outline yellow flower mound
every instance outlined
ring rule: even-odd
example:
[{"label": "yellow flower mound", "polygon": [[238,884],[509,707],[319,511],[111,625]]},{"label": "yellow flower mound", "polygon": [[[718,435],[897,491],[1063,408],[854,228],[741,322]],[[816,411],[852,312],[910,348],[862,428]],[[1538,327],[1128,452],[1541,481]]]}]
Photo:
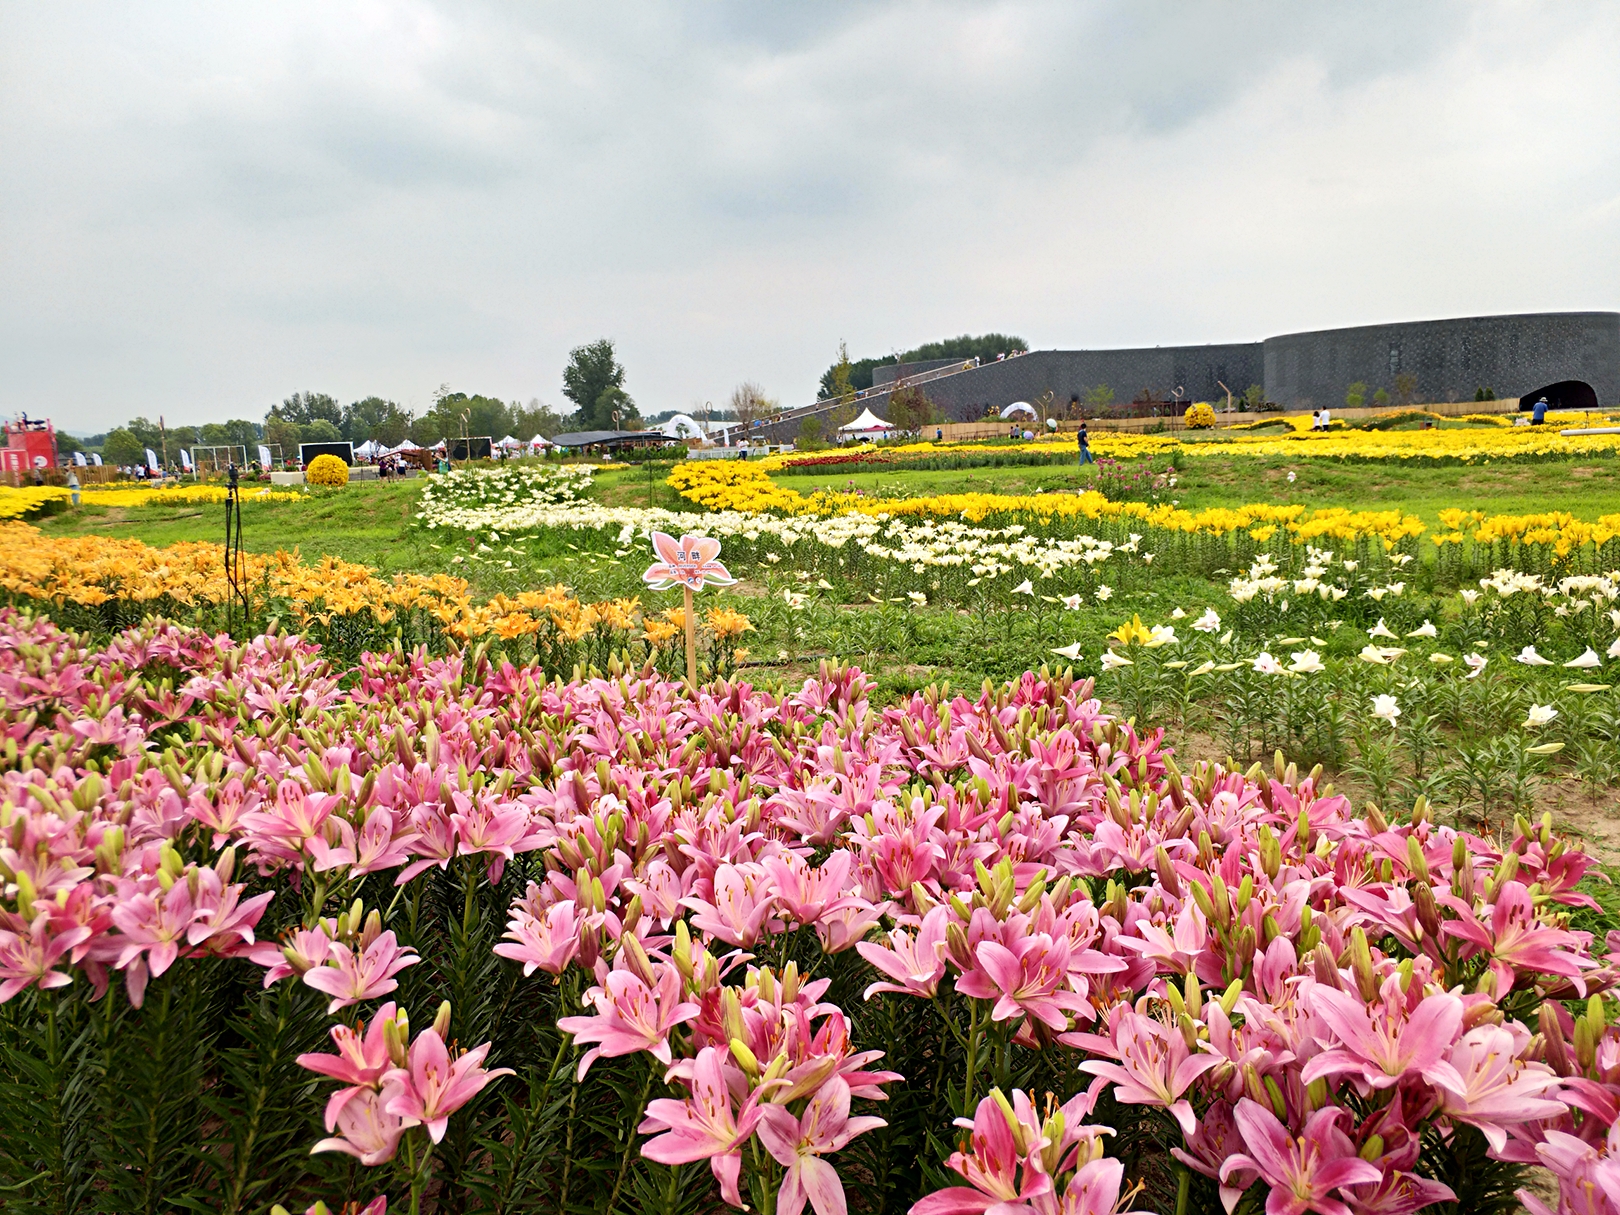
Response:
[{"label": "yellow flower mound", "polygon": [[348,466],[341,458],[328,454],[316,456],[305,471],[306,483],[335,488],[345,487],[349,480]]},{"label": "yellow flower mound", "polygon": [[1190,429],[1199,429],[1214,428],[1216,421],[1215,414],[1211,404],[1200,402],[1189,406],[1184,415],[1184,424]]},{"label": "yellow flower mound", "polygon": [[[286,604],[300,626],[365,613],[384,624],[400,610],[423,610],[435,617],[449,634],[463,640],[492,633],[505,640],[539,633],[566,642],[578,642],[594,635],[631,637],[643,626],[645,638],[657,645],[663,630],[641,620],[638,598],[582,604],[561,585],[473,604],[467,581],[446,575],[401,574],[384,581],[369,567],[327,556],[314,565],[305,565],[297,553],[245,554],[247,585],[266,589],[272,600]],[[9,597],[92,607],[114,600],[148,604],[166,597],[193,608],[223,603],[229,595],[221,545],[193,541],[156,549],[137,540],[99,536],[48,537],[29,524],[0,522],[0,592]],[[752,627],[745,615],[719,607],[710,613],[710,626],[717,635],[734,635]]]},{"label": "yellow flower mound", "polygon": [[35,513],[48,504],[54,502],[66,502],[70,500],[70,493],[66,488],[52,486],[15,488],[7,486],[0,486],[0,519],[22,519]]}]

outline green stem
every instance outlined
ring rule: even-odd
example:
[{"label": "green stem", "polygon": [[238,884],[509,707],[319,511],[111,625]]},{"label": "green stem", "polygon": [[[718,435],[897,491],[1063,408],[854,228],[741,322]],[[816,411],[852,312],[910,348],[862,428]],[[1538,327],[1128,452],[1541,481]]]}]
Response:
[{"label": "green stem", "polygon": [[49,1177],[52,1194],[52,1210],[67,1212],[65,1156],[62,1141],[62,1086],[60,1082],[61,1057],[57,1013],[58,995],[54,991],[45,996],[47,1018],[46,1029],[46,1050],[52,1089],[49,1116],[51,1124],[50,1148],[51,1154],[47,1169],[40,1177]]},{"label": "green stem", "polygon": [[977,1050],[979,1038],[979,1001],[974,999],[970,1001],[970,1024],[967,1048],[967,1063],[963,1094],[963,1108],[959,1112],[960,1117],[972,1117],[974,1108],[973,1093],[975,1084],[977,1065]]},{"label": "green stem", "polygon": [[652,1069],[649,1065],[645,1070],[644,1078],[635,1114],[626,1133],[625,1143],[621,1157],[617,1177],[604,1209],[606,1213],[611,1213],[628,1171],[632,1152],[637,1142],[637,1130],[642,1120],[647,1105],[652,1078]]},{"label": "green stem", "polygon": [[1184,1165],[1179,1165],[1177,1169],[1178,1177],[1175,1215],[1186,1215],[1190,1190],[1190,1183],[1191,1171]]}]

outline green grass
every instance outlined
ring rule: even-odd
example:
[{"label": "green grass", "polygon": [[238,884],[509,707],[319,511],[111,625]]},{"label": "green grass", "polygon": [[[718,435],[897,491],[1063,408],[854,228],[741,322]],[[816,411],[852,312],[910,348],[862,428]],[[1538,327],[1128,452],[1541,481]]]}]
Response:
[{"label": "green grass", "polygon": [[[1438,512],[1452,506],[1514,515],[1562,510],[1590,520],[1620,511],[1620,459],[1516,464],[1508,460],[1474,466],[1426,467],[1370,463],[1350,464],[1315,458],[1290,460],[1283,457],[1213,456],[1183,458],[1175,489],[1164,496],[1190,511],[1260,502],[1357,509],[1398,509],[1421,517],[1431,529],[1438,527]],[[961,492],[1020,494],[1095,487],[1095,469],[1070,465],[1044,468],[989,468],[961,471],[873,471],[835,477],[780,473],[772,480],[807,494],[819,489],[905,492],[913,496]]]}]

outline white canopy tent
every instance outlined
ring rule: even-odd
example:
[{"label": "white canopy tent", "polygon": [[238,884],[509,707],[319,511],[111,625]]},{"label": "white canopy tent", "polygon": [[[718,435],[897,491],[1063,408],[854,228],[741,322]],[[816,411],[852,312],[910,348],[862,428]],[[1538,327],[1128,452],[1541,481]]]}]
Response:
[{"label": "white canopy tent", "polygon": [[354,448],[355,457],[370,459],[385,453],[385,449],[383,445],[374,440],[368,440]]},{"label": "white canopy tent", "polygon": [[542,435],[536,434],[529,442],[528,446],[537,449],[541,449],[555,445]]},{"label": "white canopy tent", "polygon": [[853,421],[839,428],[838,432],[841,436],[850,437],[885,434],[895,429],[893,424],[877,417],[868,407]]},{"label": "white canopy tent", "polygon": [[509,451],[521,449],[525,445],[513,436],[509,435],[496,442],[495,446]]},{"label": "white canopy tent", "polygon": [[1038,418],[1038,412],[1032,404],[1026,401],[1017,401],[1004,408],[999,415],[1004,419],[1009,418],[1016,414],[1024,414],[1031,418]]},{"label": "white canopy tent", "polygon": [[404,439],[400,444],[385,450],[384,454],[397,454],[401,452],[422,450],[420,446],[408,439]]}]

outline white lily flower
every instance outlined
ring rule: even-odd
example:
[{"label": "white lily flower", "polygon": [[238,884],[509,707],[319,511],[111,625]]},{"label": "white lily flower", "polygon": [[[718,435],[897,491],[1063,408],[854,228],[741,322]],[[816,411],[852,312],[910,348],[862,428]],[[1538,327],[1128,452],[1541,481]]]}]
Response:
[{"label": "white lily flower", "polygon": [[1529,708],[1526,720],[1523,724],[1524,728],[1538,728],[1548,724],[1558,716],[1558,710],[1548,706],[1532,704]]},{"label": "white lily flower", "polygon": [[1435,625],[1426,618],[1423,625],[1407,634],[1407,638],[1432,638],[1437,637],[1438,631]]},{"label": "white lily flower", "polygon": [[1011,593],[1028,595],[1033,596],[1034,592],[1031,580],[1027,579],[1013,589]]},{"label": "white lily flower", "polygon": [[1190,626],[1196,631],[1207,633],[1215,633],[1220,627],[1221,622],[1219,616],[1213,608],[1209,608]]},{"label": "white lily flower", "polygon": [[1279,661],[1268,652],[1262,651],[1252,662],[1252,667],[1256,672],[1266,675],[1274,675],[1282,673],[1284,669]]},{"label": "white lily flower", "polygon": [[1376,625],[1368,631],[1369,637],[1379,637],[1391,639],[1397,639],[1397,635],[1389,629],[1385,623],[1384,618],[1380,617]]},{"label": "white lily flower", "polygon": [[1428,661],[1432,664],[1438,666],[1448,665],[1454,661],[1451,656],[1440,652],[1437,652],[1430,655]]},{"label": "white lily flower", "polygon": [[1125,666],[1134,665],[1131,660],[1112,650],[1105,650],[1101,659],[1101,666],[1104,671],[1109,671]]},{"label": "white lily flower", "polygon": [[1095,593],[1096,597],[1099,602],[1104,602],[1111,598],[1113,594],[1111,588],[1106,585],[1099,585]]},{"label": "white lily flower", "polygon": [[1148,648],[1154,648],[1165,645],[1179,644],[1173,625],[1152,626],[1150,639],[1144,643]]},{"label": "white lily flower", "polygon": [[1081,655],[1081,647],[1079,641],[1068,646],[1058,648],[1054,648],[1051,652],[1070,661],[1075,661],[1080,659]]},{"label": "white lily flower", "polygon": [[1393,695],[1378,695],[1373,698],[1372,714],[1376,717],[1386,720],[1393,729],[1401,712],[1396,699]]},{"label": "white lily flower", "polygon": [[1293,673],[1303,674],[1317,673],[1323,671],[1325,667],[1316,651],[1307,649],[1293,653],[1289,668]]},{"label": "white lily flower", "polygon": [[1171,619],[1176,620],[1183,619],[1188,614],[1178,606],[1171,612]]},{"label": "white lily flower", "polygon": [[1587,647],[1583,653],[1577,658],[1564,663],[1564,667],[1575,669],[1590,669],[1600,667],[1602,663],[1602,659],[1591,647]]},{"label": "white lily flower", "polygon": [[1620,637],[1617,637],[1607,650],[1607,656],[1612,657],[1620,657]]},{"label": "white lily flower", "polygon": [[1477,653],[1470,653],[1464,656],[1464,661],[1471,669],[1469,675],[1465,678],[1472,679],[1477,678],[1483,671],[1488,663],[1488,659]]},{"label": "white lily flower", "polygon": [[1369,644],[1361,649],[1358,656],[1363,660],[1378,665],[1388,665],[1390,661],[1378,647]]},{"label": "white lily flower", "polygon": [[1514,659],[1524,665],[1541,666],[1547,666],[1554,665],[1551,661],[1541,656],[1533,645],[1526,645]]},{"label": "white lily flower", "polygon": [[1082,596],[1078,593],[1062,597],[1061,601],[1066,610],[1077,610],[1082,606],[1083,600]]}]

